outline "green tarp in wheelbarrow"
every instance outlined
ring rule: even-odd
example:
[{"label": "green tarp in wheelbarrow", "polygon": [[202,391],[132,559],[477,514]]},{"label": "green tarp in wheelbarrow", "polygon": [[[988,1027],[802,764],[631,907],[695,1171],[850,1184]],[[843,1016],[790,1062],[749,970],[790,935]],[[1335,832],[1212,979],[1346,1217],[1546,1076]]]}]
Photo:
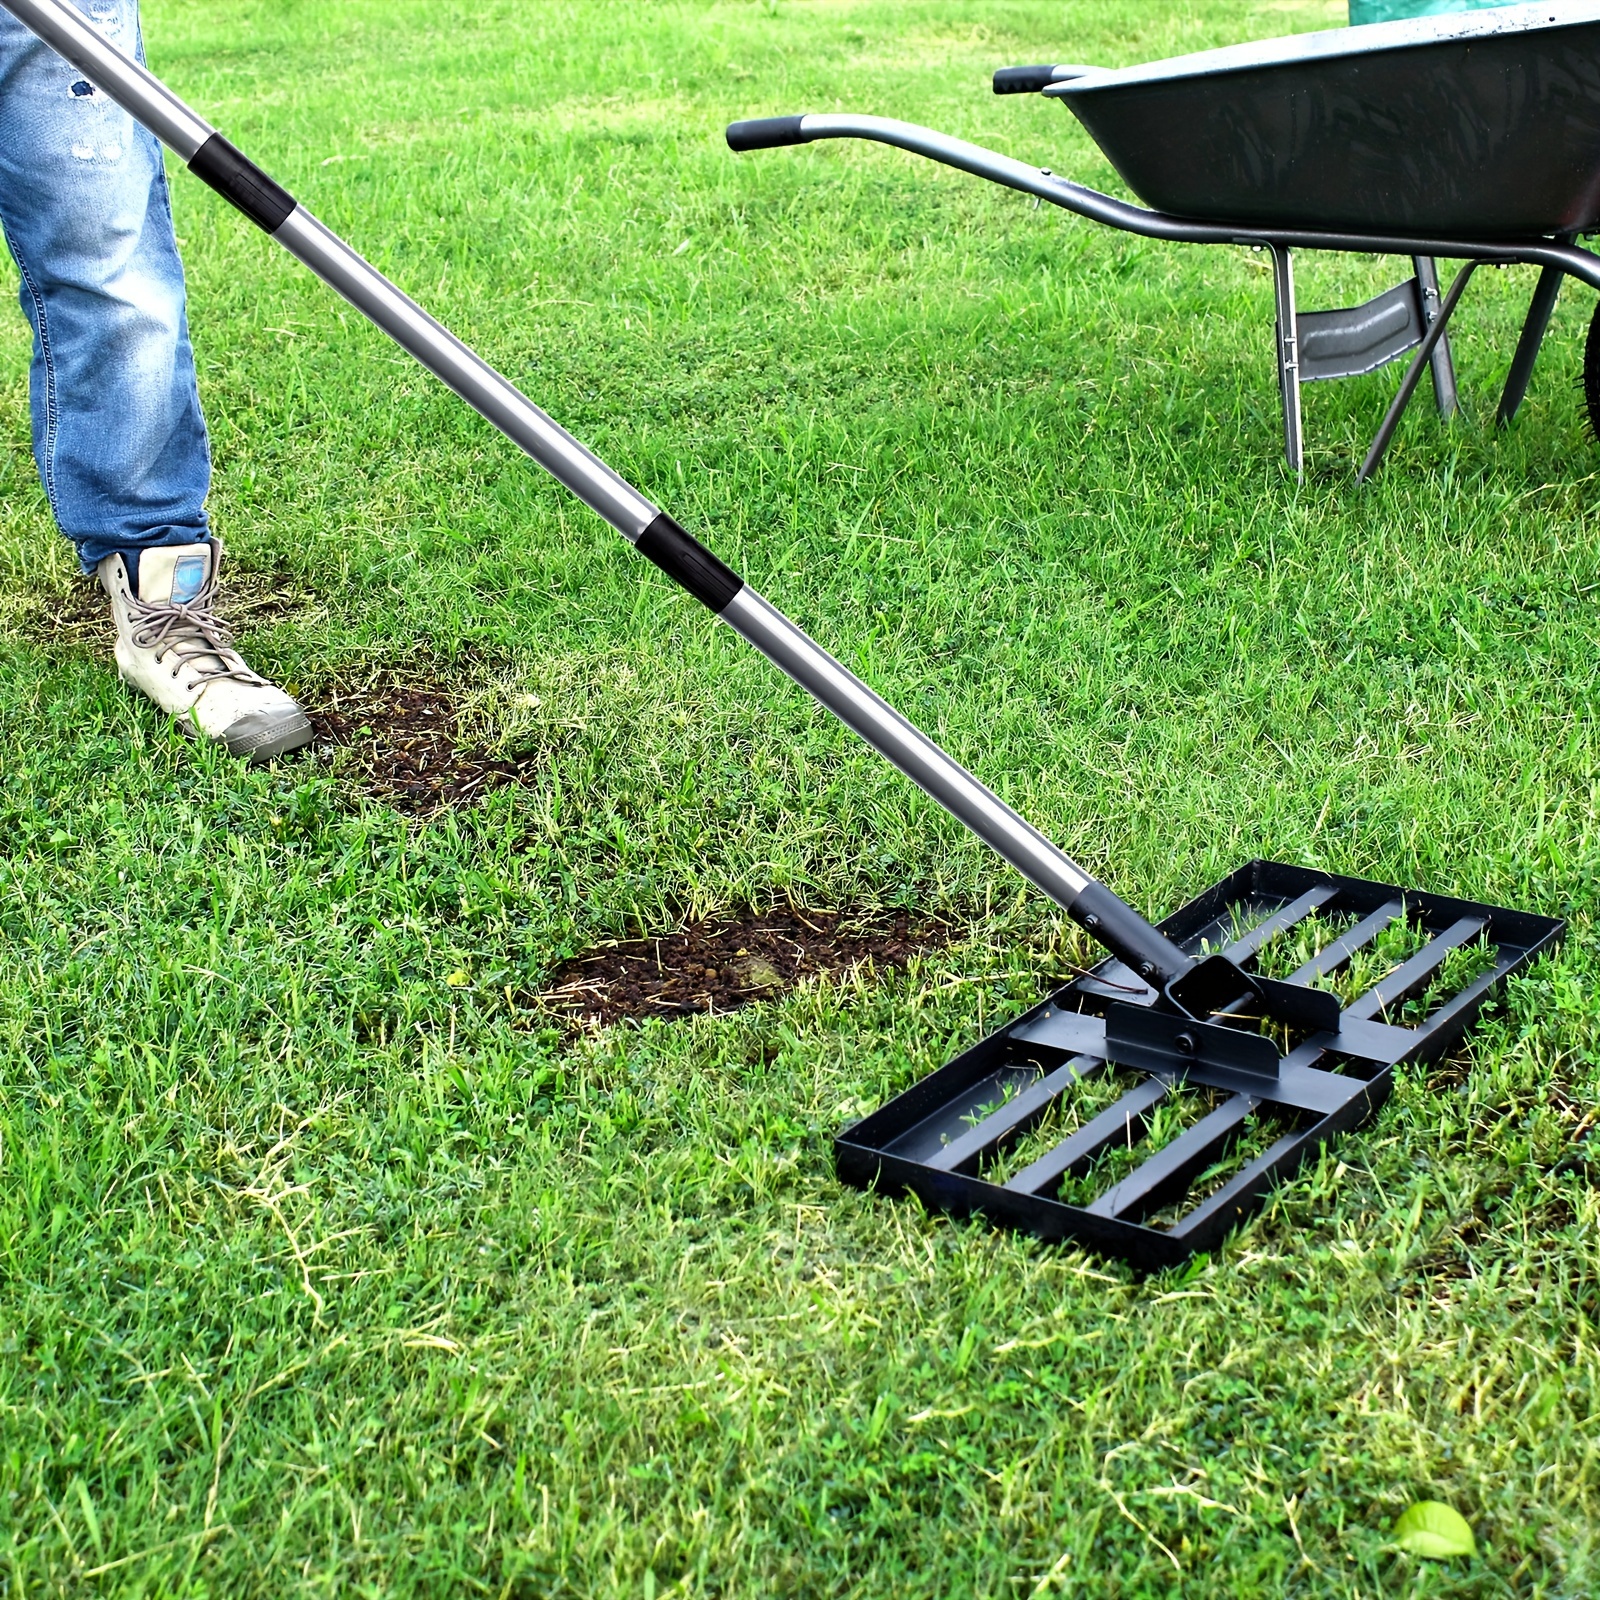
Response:
[{"label": "green tarp in wheelbarrow", "polygon": [[1512,3],[1516,0],[1349,0],[1349,21],[1351,26],[1493,7]]}]

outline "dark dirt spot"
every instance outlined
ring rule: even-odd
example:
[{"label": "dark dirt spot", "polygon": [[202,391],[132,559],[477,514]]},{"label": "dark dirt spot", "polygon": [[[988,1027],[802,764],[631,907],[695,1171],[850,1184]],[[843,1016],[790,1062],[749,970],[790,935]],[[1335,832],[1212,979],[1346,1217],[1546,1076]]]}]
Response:
[{"label": "dark dirt spot", "polygon": [[255,573],[223,567],[218,610],[223,619],[242,633],[261,629],[283,620],[300,617],[315,606],[316,598],[313,592],[292,577],[281,573]]},{"label": "dark dirt spot", "polygon": [[[95,579],[84,578],[73,580],[66,589],[36,592],[23,598],[19,610],[23,633],[43,646],[77,645],[90,646],[109,657],[116,638],[109,601]],[[281,573],[260,573],[234,569],[224,564],[217,612],[242,635],[304,612],[315,603],[315,596],[294,578]]]},{"label": "dark dirt spot", "polygon": [[1549,1167],[1547,1175],[1553,1177],[1573,1174],[1592,1184],[1600,1175],[1600,1140],[1588,1126],[1582,1125],[1567,1152]]},{"label": "dark dirt spot", "polygon": [[1440,1093],[1463,1089],[1467,1084],[1472,1072],[1472,1060],[1464,1051],[1458,1051],[1439,1060],[1428,1072],[1426,1079],[1426,1088],[1431,1093]]},{"label": "dark dirt spot", "polygon": [[1418,1263],[1419,1275],[1431,1281],[1456,1281],[1471,1278],[1478,1271],[1471,1252],[1483,1245],[1493,1232],[1493,1223],[1480,1199],[1468,1215]]},{"label": "dark dirt spot", "polygon": [[865,961],[888,967],[904,966],[913,954],[949,943],[952,927],[936,918],[900,911],[864,914],[785,910],[707,918],[673,934],[603,945],[558,965],[540,999],[544,1006],[586,1028],[601,1027],[625,1018],[670,1017],[731,1010],[789,989],[805,977],[845,971]]},{"label": "dark dirt spot", "polygon": [[468,803],[492,787],[530,779],[532,758],[496,755],[463,739],[451,686],[436,680],[402,682],[382,676],[364,687],[337,689],[309,709],[319,752],[325,755],[340,747],[351,752],[354,775],[368,793],[406,814],[425,816],[450,806]]},{"label": "dark dirt spot", "polygon": [[102,645],[109,654],[115,635],[108,599],[95,580],[85,579],[74,583],[64,593],[36,594],[29,597],[23,614],[26,631],[41,643],[80,643]]}]

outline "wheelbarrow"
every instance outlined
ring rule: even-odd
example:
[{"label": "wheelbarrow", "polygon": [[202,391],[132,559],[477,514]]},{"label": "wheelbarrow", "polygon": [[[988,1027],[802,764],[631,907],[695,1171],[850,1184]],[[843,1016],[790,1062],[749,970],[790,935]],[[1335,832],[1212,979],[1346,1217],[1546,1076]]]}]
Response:
[{"label": "wheelbarrow", "polygon": [[[1300,385],[1368,373],[1411,353],[1410,364],[1357,473],[1364,482],[1380,463],[1426,368],[1431,369],[1440,411],[1449,416],[1458,403],[1446,329],[1477,267],[1528,263],[1542,268],[1500,398],[1498,422],[1509,425],[1524,397],[1564,275],[1600,288],[1600,259],[1573,241],[1600,224],[1600,0],[1547,0],[1495,10],[1397,21],[1250,43],[1119,69],[1072,65],[1012,67],[993,74],[996,94],[1037,92],[1064,102],[1145,206],[1134,205],[988,149],[907,122],[846,113],[773,117],[733,123],[725,135],[736,152],[852,137],[892,145],[1022,192],[1112,228],[1163,241],[1251,246],[1271,253],[1275,281],[1275,344],[1287,464],[1303,471]],[[1412,258],[1411,277],[1361,306],[1306,313],[1296,307],[1292,255],[1297,250],[1394,254]],[[1584,380],[1591,421],[1600,434],[1600,316],[1598,311],[1586,346]],[[1464,263],[1442,298],[1434,263],[1439,257]]]}]

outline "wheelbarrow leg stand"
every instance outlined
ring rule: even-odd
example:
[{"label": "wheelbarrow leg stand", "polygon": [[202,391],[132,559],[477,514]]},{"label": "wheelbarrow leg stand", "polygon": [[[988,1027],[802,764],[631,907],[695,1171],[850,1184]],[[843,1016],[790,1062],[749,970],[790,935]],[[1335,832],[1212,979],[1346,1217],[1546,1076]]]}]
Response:
[{"label": "wheelbarrow leg stand", "polygon": [[1357,475],[1357,483],[1365,483],[1376,470],[1420,381],[1423,367],[1429,363],[1444,337],[1448,322],[1480,261],[1469,259],[1463,265],[1445,297],[1437,315],[1431,322],[1407,369],[1399,389],[1385,416]]},{"label": "wheelbarrow leg stand", "polygon": [[[1430,359],[1430,369],[1439,415],[1444,418],[1454,417],[1459,410],[1455,375],[1448,337],[1442,333]],[[1442,304],[1436,265],[1433,256],[1414,256],[1413,264],[1419,298],[1422,308],[1424,329],[1429,326],[1439,317]]]},{"label": "wheelbarrow leg stand", "polygon": [[1286,464],[1297,477],[1303,477],[1303,454],[1297,319],[1293,278],[1292,253],[1288,247],[1274,243],[1269,245],[1273,263],[1276,313],[1275,338],[1283,417]]},{"label": "wheelbarrow leg stand", "polygon": [[[1556,303],[1564,274],[1561,268],[1547,264],[1541,271],[1510,367],[1497,415],[1497,426],[1504,428],[1512,422],[1524,398],[1545,333]],[[1568,243],[1568,236],[1562,236],[1561,243]]]}]

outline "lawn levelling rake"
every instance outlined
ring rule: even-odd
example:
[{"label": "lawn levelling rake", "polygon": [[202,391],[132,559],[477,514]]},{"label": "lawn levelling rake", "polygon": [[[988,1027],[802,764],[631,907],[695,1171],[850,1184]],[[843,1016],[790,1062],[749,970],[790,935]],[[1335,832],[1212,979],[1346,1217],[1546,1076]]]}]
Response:
[{"label": "lawn levelling rake", "polygon": [[[1107,962],[867,1119],[838,1140],[839,1171],[848,1181],[913,1187],[933,1204],[1088,1243],[1148,1267],[1176,1260],[1216,1239],[1325,1138],[1369,1115],[1384,1096],[1394,1064],[1439,1053],[1467,1027],[1492,989],[1560,935],[1559,922],[1261,862],[1242,870],[1157,928],[1075,863],[746,584],[692,535],[622,479],[352,250],[137,63],[109,44],[67,0],[0,0],[14,14],[247,215],[673,578],[1045,893],[1112,954]],[[1215,1109],[1087,1204],[1069,1204],[1053,1195],[1118,1138],[1125,1146],[1186,1096],[1219,1097]],[[1083,1082],[1114,1083],[1122,1073],[1138,1080],[1009,1180],[993,1172],[1066,1089]],[[1143,1223],[1236,1145],[1253,1118],[1274,1122],[1273,1142],[1173,1228]],[[1352,966],[1394,926],[1423,935],[1395,970],[1351,999],[1317,984]],[[1263,957],[1313,914],[1358,919],[1316,954],[1279,975]],[[1444,974],[1454,952],[1472,948],[1476,963],[1458,992],[1426,994],[1419,1022],[1397,1014]]]}]

